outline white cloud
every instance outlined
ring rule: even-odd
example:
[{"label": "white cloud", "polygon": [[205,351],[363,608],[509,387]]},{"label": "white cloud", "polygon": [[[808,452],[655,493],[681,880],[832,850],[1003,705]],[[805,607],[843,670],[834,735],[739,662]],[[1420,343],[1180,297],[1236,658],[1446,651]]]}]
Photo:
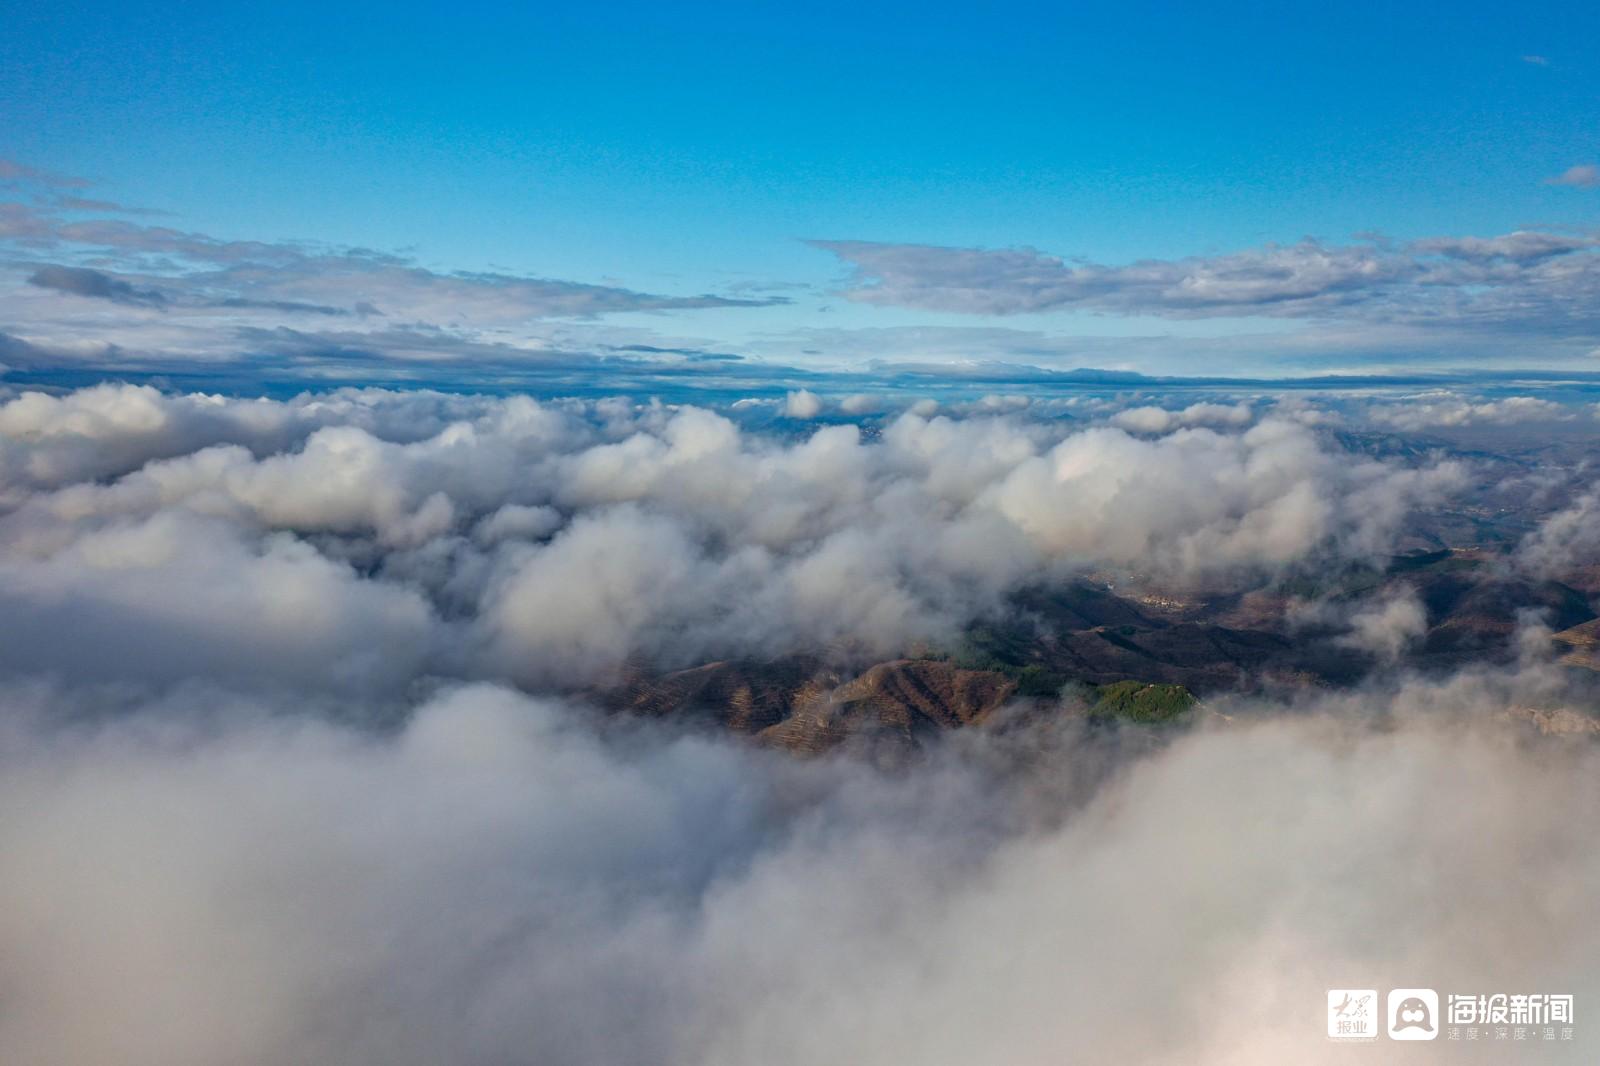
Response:
[{"label": "white cloud", "polygon": [[1230,254],[1143,261],[1117,266],[1063,259],[1032,249],[979,249],[856,241],[813,241],[850,265],[856,273],[844,295],[859,302],[946,312],[993,315],[1032,313],[1068,308],[1181,318],[1252,316],[1393,323],[1460,328],[1469,325],[1549,331],[1594,323],[1594,297],[1600,286],[1599,237],[1528,230],[1486,238],[1451,236],[1425,238],[1397,248],[1380,243],[1334,245],[1308,238],[1291,245],[1273,244]]},{"label": "white cloud", "polygon": [[361,579],[348,565],[324,556],[307,543],[285,533],[250,537],[221,520],[162,510],[148,517],[112,520],[69,532],[58,529],[21,534],[0,559],[0,673],[57,674],[83,681],[132,679],[172,684],[190,678],[220,678],[242,683],[287,684],[339,691],[371,692],[404,685],[424,666],[438,625],[425,598],[400,585]]},{"label": "white cloud", "polygon": [[[346,588],[408,620],[395,645],[473,676],[510,676],[544,685],[602,681],[632,659],[686,665],[712,658],[843,647],[860,656],[894,655],[916,640],[945,641],[1026,583],[1050,582],[1079,567],[1122,566],[1178,582],[1239,569],[1258,574],[1309,560],[1381,555],[1412,508],[1438,502],[1464,482],[1458,464],[1383,462],[1348,453],[1306,420],[1269,415],[1247,429],[1250,408],[1206,403],[1158,415],[1188,425],[1154,439],[1017,415],[1025,406],[999,396],[967,418],[901,414],[869,442],[855,425],[826,426],[790,444],[749,432],[708,409],[618,405],[541,405],[530,400],[351,391],[278,402],[164,396],[151,390],[106,388],[52,398],[28,394],[0,407],[0,463],[21,474],[0,525],[12,594],[69,601],[92,613],[108,594],[117,596],[119,656],[149,656],[152,675],[173,676],[190,632],[217,655],[195,655],[196,671],[270,670],[234,650],[227,614],[261,611],[279,572],[331,589],[327,610],[308,608],[305,655],[352,646],[364,608],[341,620]],[[75,615],[64,608],[19,636],[16,664],[70,630]],[[215,617],[195,597],[214,583]]]},{"label": "white cloud", "polygon": [[[1226,707],[1235,724],[1200,730],[1133,760],[1074,732],[1030,736],[1027,760],[979,737],[892,777],[844,761],[794,762],[733,745],[650,734],[599,741],[580,712],[481,686],[427,699],[397,732],[374,736],[238,697],[193,693],[128,708],[100,728],[30,729],[23,720],[81,715],[69,695],[15,692],[0,761],[0,919],[0,980],[11,990],[0,1023],[0,1056],[9,1062],[208,1064],[238,1062],[724,1064],[1058,1062],[1065,1048],[1084,1061],[1163,1064],[1347,1062],[1349,1050],[1326,1043],[1318,1025],[1325,990],[1358,975],[1381,987],[1418,974],[1442,989],[1534,988],[1598,996],[1589,906],[1600,878],[1600,770],[1593,747],[1526,743],[1503,716],[1548,679],[1475,674],[1334,699],[1262,721],[1244,704]],[[1581,1011],[1578,1042],[1538,1047],[1554,1063],[1588,1051]],[[1463,1061],[1501,1061],[1504,1048],[1490,1042],[1451,1049]]]},{"label": "white cloud", "polygon": [[1113,425],[1132,432],[1151,434],[1161,434],[1183,426],[1238,427],[1248,425],[1254,416],[1252,408],[1246,403],[1227,405],[1209,402],[1199,402],[1177,411],[1154,406],[1143,406],[1125,409],[1114,414],[1110,420]]},{"label": "white cloud", "polygon": [[875,413],[884,409],[885,404],[882,398],[874,394],[862,393],[856,393],[844,397],[840,402],[840,409],[847,414],[855,415]]},{"label": "white cloud", "polygon": [[114,300],[134,285],[159,295],[153,302],[192,312],[221,311],[317,312],[381,317],[402,311],[409,319],[439,323],[472,320],[484,325],[515,323],[538,317],[591,315],[627,311],[754,307],[786,302],[780,298],[748,299],[712,295],[672,296],[644,293],[616,286],[488,272],[430,270],[401,255],[358,248],[336,248],[284,241],[225,240],[202,233],[117,219],[68,217],[51,204],[11,204],[0,217],[0,239],[25,240],[31,252],[73,256],[91,252],[99,269],[44,264],[34,283],[73,297]]},{"label": "white cloud", "polygon": [[801,389],[788,392],[785,403],[785,413],[788,417],[800,419],[813,419],[823,410],[823,403],[820,397],[808,390]]},{"label": "white cloud", "polygon": [[1449,392],[1433,392],[1396,401],[1372,404],[1367,409],[1368,418],[1399,429],[1412,431],[1435,427],[1456,427],[1474,425],[1507,425],[1540,421],[1565,421],[1575,417],[1570,406],[1531,396],[1514,396],[1496,400],[1475,401]]},{"label": "white cloud", "polygon": [[1565,507],[1545,517],[1519,544],[1516,554],[1518,562],[1537,575],[1550,576],[1577,565],[1600,559],[1600,486],[1579,495]]},{"label": "white cloud", "polygon": [[[470,680],[499,679],[537,690],[595,685],[630,667],[841,648],[869,657],[954,633],[1025,585],[1118,564],[1177,580],[1241,568],[1253,576],[1386,554],[1410,509],[1446,498],[1464,476],[1454,464],[1376,459],[1345,449],[1308,406],[1155,408],[1181,422],[1147,438],[1002,396],[952,416],[907,412],[869,433],[852,424],[760,434],[706,408],[345,390],[275,402],[106,388],[0,404],[0,799],[0,1061],[179,1066],[233,1062],[744,1064],[1008,1062],[1268,1063],[1333,1061],[1312,1022],[1326,987],[1406,973],[1466,989],[1484,981],[1597,996],[1591,902],[1600,883],[1600,769],[1594,749],[1507,731],[1510,715],[1584,724],[1594,693],[1544,661],[1535,629],[1518,667],[1381,683],[1284,705],[1221,697],[1160,739],[1079,727],[1069,704],[1030,727],[957,733],[893,775],[841,757],[804,761]],[[1351,612],[1347,639],[1388,657],[1416,637],[1417,604],[1401,597]],[[1552,519],[1523,549],[1529,561],[1588,550],[1588,498]]]},{"label": "white cloud", "polygon": [[1366,652],[1384,661],[1398,661],[1405,651],[1424,636],[1427,630],[1427,614],[1424,606],[1414,589],[1407,587],[1376,602],[1357,609],[1349,619],[1349,632],[1340,639],[1343,644]]},{"label": "white cloud", "polygon": [[1600,186],[1600,166],[1593,164],[1583,164],[1572,166],[1561,174],[1550,179],[1548,184],[1561,185],[1582,188],[1591,188]]}]

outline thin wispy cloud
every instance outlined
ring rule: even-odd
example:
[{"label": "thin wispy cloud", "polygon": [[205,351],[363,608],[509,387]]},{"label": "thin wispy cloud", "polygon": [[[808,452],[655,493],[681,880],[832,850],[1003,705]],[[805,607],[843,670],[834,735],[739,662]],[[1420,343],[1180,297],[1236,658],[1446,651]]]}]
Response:
[{"label": "thin wispy cloud", "polygon": [[[57,196],[0,204],[0,275],[10,270],[18,285],[0,289],[0,307],[18,367],[54,367],[73,362],[124,369],[182,368],[184,364],[255,363],[272,353],[287,357],[279,372],[291,374],[349,373],[378,380],[402,380],[429,366],[472,364],[474,372],[603,364],[609,352],[623,352],[614,365],[696,358],[701,349],[657,332],[608,330],[598,320],[613,315],[757,309],[788,304],[788,295],[659,294],[619,286],[487,271],[450,271],[425,267],[403,254],[289,241],[230,240],[171,226],[85,215],[111,210],[133,213],[114,203]],[[61,187],[64,179],[12,163],[8,172],[15,181],[37,189]],[[343,319],[350,324],[331,334],[313,325],[317,319]]]},{"label": "thin wispy cloud", "polygon": [[132,206],[108,200],[65,195],[56,197],[53,202],[54,206],[64,211],[107,213],[141,216],[164,216],[172,213],[161,209]]},{"label": "thin wispy cloud", "polygon": [[1536,329],[1590,328],[1599,322],[1600,236],[1523,230],[1489,238],[1448,236],[1416,240],[1396,247],[1375,244],[1335,245],[1309,238],[1292,245],[1271,245],[1227,255],[1141,261],[1119,266],[1064,259],[1031,249],[979,249],[857,241],[814,241],[854,270],[845,296],[860,303],[982,315],[1009,315],[1071,309],[1174,318],[1243,317],[1362,320],[1423,325],[1490,325]]},{"label": "thin wispy cloud", "polygon": [[[326,367],[370,373],[381,363],[450,362],[493,352],[483,369],[508,362],[551,364],[556,321],[583,324],[591,352],[554,356],[555,362],[599,361],[602,352],[625,344],[594,323],[603,316],[765,308],[789,303],[785,295],[661,294],[621,286],[489,271],[446,271],[423,266],[404,254],[303,242],[224,239],[192,230],[96,215],[145,213],[111,202],[66,195],[39,196],[31,203],[0,203],[0,272],[9,267],[22,287],[0,292],[0,309],[13,335],[13,351],[52,354],[21,364],[58,365],[62,357],[129,367],[195,359],[249,361],[268,351],[316,352]],[[86,187],[89,182],[9,162],[0,178],[36,192]],[[314,318],[341,318],[352,323],[338,335],[312,340],[302,325]],[[635,350],[675,347],[657,334],[635,332]]]},{"label": "thin wispy cloud", "polygon": [[28,284],[45,289],[82,297],[138,306],[164,307],[168,301],[158,290],[138,288],[126,281],[93,269],[50,265],[40,268],[28,277]]},{"label": "thin wispy cloud", "polygon": [[357,303],[406,307],[416,316],[447,320],[454,314],[497,324],[551,316],[589,316],[619,312],[772,306],[786,301],[782,297],[742,298],[711,295],[667,296],[612,286],[489,272],[439,272],[420,266],[405,256],[366,249],[329,249],[300,243],[219,239],[202,233],[109,219],[69,221],[46,209],[13,204],[0,219],[0,239],[10,239],[35,252],[53,251],[94,256],[99,264],[115,263],[125,271],[166,265],[167,286],[230,291],[241,298],[329,303],[341,296],[351,308]]},{"label": "thin wispy cloud", "polygon": [[1600,165],[1592,164],[1582,164],[1572,166],[1561,174],[1548,179],[1548,184],[1559,185],[1581,188],[1591,188],[1600,187]]},{"label": "thin wispy cloud", "polygon": [[9,159],[0,159],[0,183],[17,184],[29,184],[54,189],[83,189],[91,187],[94,183],[88,179],[32,166]]},{"label": "thin wispy cloud", "polygon": [[[849,240],[811,242],[852,268],[845,295],[855,305],[995,318],[1073,312],[1184,321],[1251,319],[1284,323],[1284,333],[1237,332],[1227,344],[1211,335],[1091,336],[1079,325],[1069,332],[894,325],[752,331],[739,344],[665,332],[671,315],[793,307],[811,296],[775,293],[746,280],[721,293],[678,294],[509,272],[441,269],[401,253],[300,241],[234,239],[113,215],[122,204],[58,195],[0,205],[0,272],[9,267],[31,296],[0,290],[0,314],[11,333],[45,349],[95,351],[112,344],[124,359],[247,360],[259,354],[258,339],[320,332],[315,317],[349,320],[339,337],[317,347],[347,368],[459,359],[462,352],[489,350],[547,362],[551,352],[590,356],[705,352],[793,360],[901,360],[909,343],[920,359],[947,349],[946,361],[1005,360],[1051,365],[1177,365],[1183,353],[1227,349],[1247,358],[1304,366],[1395,355],[1436,362],[1444,342],[1468,361],[1504,351],[1490,336],[1516,334],[1518,359],[1565,358],[1600,334],[1600,238],[1583,231],[1524,229],[1492,236],[1438,236],[1399,242],[1380,237],[1339,244],[1310,238],[1223,254],[1114,264],[1055,256],[1031,248],[991,249]],[[607,317],[658,315],[664,326],[623,336],[601,324]],[[63,178],[11,163],[13,181],[47,191]],[[1552,182],[1580,187],[1600,180],[1592,165],[1576,166]]]}]

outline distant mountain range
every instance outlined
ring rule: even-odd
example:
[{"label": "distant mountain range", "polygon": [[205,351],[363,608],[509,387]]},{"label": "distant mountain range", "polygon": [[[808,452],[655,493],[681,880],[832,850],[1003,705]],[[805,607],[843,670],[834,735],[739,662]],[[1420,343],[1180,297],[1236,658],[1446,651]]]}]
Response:
[{"label": "distant mountain range", "polygon": [[[1363,606],[1402,599],[1420,604],[1425,618],[1398,651],[1399,665],[1428,673],[1516,655],[1516,634],[1536,618],[1553,633],[1551,651],[1568,668],[1600,670],[1600,619],[1588,604],[1599,588],[1514,575],[1490,552],[1441,550],[1396,556],[1383,568],[1352,567],[1332,579],[1288,580],[1245,590],[1175,591],[1079,581],[1060,588],[1031,590],[1017,597],[1001,621],[975,622],[955,646],[907,648],[900,658],[863,663],[840,649],[767,660],[722,660],[663,672],[636,664],[618,683],[594,694],[614,711],[730,731],[790,752],[814,754],[845,746],[891,755],[914,749],[947,731],[988,725],[1005,709],[1082,717],[1087,723],[1128,722],[1151,727],[1182,720],[1209,698],[1225,693],[1350,686],[1393,661],[1350,642],[1347,618]],[[1595,575],[1578,573],[1572,579],[1588,585]]]}]

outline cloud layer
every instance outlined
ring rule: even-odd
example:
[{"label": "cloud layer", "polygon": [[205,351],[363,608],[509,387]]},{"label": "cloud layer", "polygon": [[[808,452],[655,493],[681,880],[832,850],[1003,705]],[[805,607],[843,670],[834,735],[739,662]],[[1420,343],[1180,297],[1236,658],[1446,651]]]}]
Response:
[{"label": "cloud layer", "polygon": [[[582,316],[621,311],[760,306],[774,301],[712,296],[668,297],[601,285],[482,272],[439,273],[419,266],[404,257],[365,249],[331,249],[298,243],[228,240],[173,228],[110,219],[76,220],[51,209],[11,203],[0,212],[0,238],[40,251],[90,253],[135,272],[142,266],[167,268],[140,281],[172,291],[161,303],[186,295],[195,305],[234,309],[256,306],[284,310],[335,307],[356,314],[398,313],[425,321],[473,320],[485,324],[502,324],[549,316]],[[32,278],[35,285],[92,298],[110,299],[120,278],[89,268],[45,266]],[[206,302],[197,295],[223,294]]]},{"label": "cloud layer", "polygon": [[[920,641],[946,642],[1023,586],[1107,566],[1179,583],[1383,555],[1412,509],[1440,502],[1466,483],[1455,461],[1390,462],[1346,452],[1300,411],[1254,417],[1249,407],[1198,404],[1172,415],[1150,407],[1116,416],[1138,430],[991,414],[886,416],[869,439],[856,424],[826,425],[789,440],[749,431],[706,408],[347,391],[283,402],[158,393],[151,388],[103,386],[55,397],[31,392],[0,406],[0,465],[8,484],[0,566],[8,626],[0,664],[72,670],[65,633],[95,631],[106,670],[162,680],[192,674],[251,675],[254,645],[301,664],[297,676],[320,685],[399,683],[419,668],[548,686],[603,682],[632,660],[679,666],[727,656],[822,652],[884,657]],[[382,632],[383,655],[356,653]]]},{"label": "cloud layer", "polygon": [[1071,309],[1178,318],[1262,316],[1271,318],[1356,319],[1389,323],[1537,327],[1548,331],[1593,330],[1600,261],[1594,235],[1523,230],[1493,237],[1434,237],[1396,244],[1333,245],[1310,239],[1218,256],[1143,261],[1121,266],[1072,261],[1029,249],[991,250],[862,241],[817,241],[816,246],[836,255],[855,272],[845,296],[861,302],[936,311],[999,315]]},{"label": "cloud layer", "polygon": [[[807,762],[703,733],[609,717],[587,704],[592,688],[635,664],[685,665],[724,655],[889,654],[1007,608],[1015,590],[1096,569],[1188,580],[1325,571],[1389,552],[1410,511],[1452,498],[1467,467],[1431,454],[1373,458],[1336,413],[1304,402],[1089,402],[1066,409],[997,396],[952,409],[878,410],[877,399],[784,413],[777,401],[728,413],[660,404],[341,390],[275,402],[101,385],[0,403],[0,1056],[6,1063],[195,1066],[217,1062],[660,1064],[984,1062],[1315,1063],[1348,1056],[1320,1038],[1326,987],[1420,984],[1458,991],[1528,989],[1599,996],[1590,908],[1600,877],[1600,768],[1594,747],[1529,725],[1586,721],[1596,692],[1546,661],[1547,632],[1529,622],[1519,663],[1434,677],[1382,676],[1359,690],[1274,703],[1219,696],[1185,729],[1159,735],[1088,726],[1070,702],[949,736],[894,774],[841,755]],[[1345,642],[1390,660],[1416,639],[1424,607],[1399,592],[1340,614]],[[1584,558],[1593,498],[1553,506],[1517,557],[1529,568]],[[1579,1061],[1593,1049],[1580,1007],[1579,1043],[1538,1046],[1541,1062]]]},{"label": "cloud layer", "polygon": [[[7,161],[0,180],[17,198],[0,204],[0,355],[12,366],[38,372],[85,369],[174,373],[234,366],[250,370],[243,378],[373,384],[422,381],[488,387],[542,373],[614,374],[742,362],[751,373],[780,374],[787,392],[807,385],[797,367],[864,367],[887,361],[1188,369],[1197,363],[1255,370],[1352,365],[1504,365],[1508,361],[1579,367],[1600,342],[1598,237],[1585,229],[1528,228],[1491,236],[1445,235],[1398,241],[1375,235],[1350,244],[1309,238],[1236,251],[1113,264],[1019,248],[985,249],[852,239],[810,241],[850,269],[842,295],[859,306],[842,316],[830,297],[825,257],[816,256],[812,281],[745,280],[719,291],[650,292],[603,275],[587,280],[434,265],[415,253],[292,240],[231,239],[146,217],[163,213],[75,195],[91,182]],[[1123,324],[1084,331],[1081,316],[1026,330],[979,324],[969,327],[866,311],[868,306],[981,316],[1083,312],[1151,319],[1136,336]],[[1593,167],[1582,163],[1550,181],[1569,186],[1591,185]],[[1253,320],[1228,326],[1203,319]]]},{"label": "cloud layer", "polygon": [[[0,1049],[7,1062],[155,1064],[242,1062],[641,1064],[1058,1062],[1062,1056],[1144,1064],[1334,1062],[1350,1052],[1321,1039],[1321,999],[1327,986],[1421,984],[1460,991],[1522,987],[1600,996],[1592,964],[1600,771],[1594,748],[1522,737],[1502,713],[1519,698],[1549,698],[1547,675],[1532,673],[1400,686],[1257,721],[1245,712],[1132,762],[1104,737],[1028,737],[1028,759],[948,753],[894,779],[849,763],[796,763],[721,742],[647,735],[599,740],[570,709],[482,686],[432,696],[398,733],[375,737],[272,706],[202,692],[118,710],[116,724],[29,732],[15,722],[83,711],[59,693],[10,691],[0,791],[0,980],[8,989]],[[1583,1027],[1579,1043],[1537,1045],[1538,1061],[1581,1061],[1592,1043]],[[1456,1045],[1452,1059],[1506,1062],[1504,1046]]]},{"label": "cloud layer", "polygon": [[280,367],[280,372],[314,377],[338,367],[362,380],[376,380],[473,356],[511,365],[584,364],[591,372],[610,356],[629,363],[693,361],[662,345],[664,338],[641,327],[611,330],[596,320],[619,314],[751,309],[788,303],[786,295],[658,294],[620,285],[535,276],[500,270],[454,270],[431,267],[408,254],[293,240],[238,240],[128,217],[164,214],[70,194],[93,183],[0,160],[0,186],[12,186],[20,198],[0,204],[0,327],[19,342],[7,363],[128,368],[245,362],[292,346],[308,368]]}]

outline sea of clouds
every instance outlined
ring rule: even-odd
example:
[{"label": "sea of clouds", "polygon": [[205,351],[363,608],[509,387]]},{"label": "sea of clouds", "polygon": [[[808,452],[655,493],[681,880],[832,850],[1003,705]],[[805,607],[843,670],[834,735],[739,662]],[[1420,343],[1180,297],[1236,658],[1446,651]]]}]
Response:
[{"label": "sea of clouds", "polygon": [[[1575,993],[1578,1040],[1527,1047],[1527,1062],[1589,1061],[1600,1033],[1585,1013],[1599,1000],[1600,754],[1590,743],[1527,729],[1527,709],[1592,710],[1595,690],[1550,662],[1533,619],[1518,661],[1422,678],[1395,669],[1350,692],[1209,701],[1193,727],[1154,738],[1049,720],[954,736],[894,774],[842,757],[803,761],[717,736],[602,716],[587,696],[631,666],[665,669],[715,658],[825,652],[865,660],[954,635],[1025,587],[1109,567],[1183,584],[1382,557],[1414,511],[1450,500],[1471,484],[1470,462],[1431,453],[1403,460],[1352,450],[1304,403],[1126,409],[1090,419],[1036,418],[1009,404],[883,413],[860,425],[799,422],[758,430],[709,408],[365,391],[254,401],[105,385],[72,393],[16,395],[0,408],[0,1062],[57,1064],[372,1063],[1312,1063],[1391,1053],[1324,1043],[1326,988],[1432,986],[1444,991]],[[1565,566],[1595,550],[1592,493],[1559,502],[1522,545],[1519,566]],[[1400,596],[1355,610],[1348,639],[1395,659],[1417,630],[1416,604]],[[1452,1060],[1508,1061],[1507,1046],[1449,1047]]]},{"label": "sea of clouds", "polygon": [[1193,406],[1157,427],[1145,408],[1097,422],[907,412],[884,421],[869,438],[853,422],[782,434],[751,432],[712,409],[605,401],[584,404],[373,391],[309,395],[286,402],[164,395],[149,387],[101,386],[59,396],[31,392],[0,406],[0,667],[166,682],[195,677],[296,683],[361,692],[404,685],[420,674],[513,680],[537,689],[604,683],[632,659],[679,667],[715,658],[845,647],[864,657],[894,655],[914,642],[947,640],[1021,586],[1097,566],[1133,568],[1174,581],[1383,554],[1412,510],[1439,502],[1466,485],[1464,465],[1449,458],[1387,462],[1342,449],[1306,411]]}]

